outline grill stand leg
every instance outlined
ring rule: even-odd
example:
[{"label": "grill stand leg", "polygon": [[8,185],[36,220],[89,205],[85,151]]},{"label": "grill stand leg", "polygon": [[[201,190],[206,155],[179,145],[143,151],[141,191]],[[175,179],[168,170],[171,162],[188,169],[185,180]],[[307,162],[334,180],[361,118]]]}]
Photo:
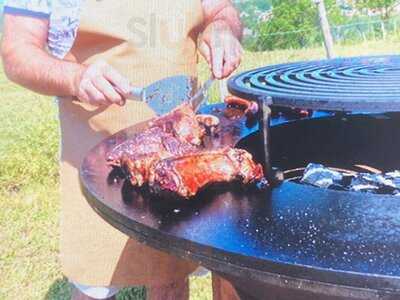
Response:
[{"label": "grill stand leg", "polygon": [[271,110],[268,104],[269,101],[261,101],[261,113],[262,115],[260,119],[261,121],[260,128],[262,141],[263,145],[264,159],[264,172],[265,176],[269,183],[273,186],[279,185],[284,179],[284,176],[282,172],[276,169],[272,168],[271,162],[270,151],[270,145],[271,141],[270,134],[271,114]]}]

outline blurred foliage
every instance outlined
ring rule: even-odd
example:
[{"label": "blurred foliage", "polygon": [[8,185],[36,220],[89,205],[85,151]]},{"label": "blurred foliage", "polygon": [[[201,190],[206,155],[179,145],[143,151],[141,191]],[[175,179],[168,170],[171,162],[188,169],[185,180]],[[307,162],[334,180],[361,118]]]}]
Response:
[{"label": "blurred foliage", "polygon": [[238,10],[240,11],[241,19],[245,27],[253,31],[258,25],[259,21],[263,14],[267,12],[272,8],[270,0],[236,0],[234,2]]},{"label": "blurred foliage", "polygon": [[353,0],[352,3],[354,7],[360,10],[369,11],[374,13],[378,13],[380,17],[384,20],[385,20],[389,19],[392,15],[396,6],[400,4],[400,1],[396,0]]},{"label": "blurred foliage", "polygon": [[[322,45],[323,37],[320,28],[318,10],[313,0],[235,0],[236,6],[240,11],[242,20],[246,29],[244,43],[245,48],[252,51],[260,51],[282,49],[297,49]],[[335,43],[346,44],[353,44],[370,40],[385,39],[389,36],[397,36],[399,18],[395,16],[400,0],[324,0]]]},{"label": "blurred foliage", "polygon": [[[322,37],[319,26],[319,19],[317,7],[312,0],[271,0],[272,8],[271,14],[265,14],[263,19],[260,20],[257,27],[255,27],[254,36],[251,43],[246,44],[249,49],[260,51],[278,49],[296,49],[315,45],[322,42]],[[331,25],[341,24],[345,21],[340,9],[335,0],[325,0],[325,3]]]},{"label": "blurred foliage", "polygon": [[375,40],[380,40],[389,38],[393,40],[398,40],[399,33],[400,17],[394,17],[387,20],[381,20],[379,16],[371,17],[362,15],[358,17],[352,22],[334,27],[331,28],[332,33],[336,44],[351,44],[353,45],[361,42],[365,42]]}]

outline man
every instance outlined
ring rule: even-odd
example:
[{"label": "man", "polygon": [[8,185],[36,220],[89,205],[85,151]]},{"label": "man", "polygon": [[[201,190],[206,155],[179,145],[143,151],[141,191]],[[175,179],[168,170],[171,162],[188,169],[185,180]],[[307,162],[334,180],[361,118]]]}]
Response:
[{"label": "man", "polygon": [[[147,247],[127,237],[107,224],[90,208],[80,190],[78,170],[83,158],[90,148],[113,133],[155,115],[145,104],[125,101],[125,96],[132,86],[144,86],[164,77],[183,74],[196,76],[197,49],[207,61],[214,76],[219,79],[229,76],[239,65],[242,51],[239,41],[242,31],[238,14],[229,0],[84,0],[8,0],[5,5],[4,29],[1,50],[5,72],[11,80],[27,88],[42,94],[58,96],[59,113],[61,132],[61,260],[63,272],[75,286],[73,299],[104,299],[113,297],[120,287],[146,285],[149,299],[188,299],[187,277],[197,267],[191,263]],[[219,279],[214,286],[219,287],[227,286]],[[218,290],[217,295],[224,295]]]}]

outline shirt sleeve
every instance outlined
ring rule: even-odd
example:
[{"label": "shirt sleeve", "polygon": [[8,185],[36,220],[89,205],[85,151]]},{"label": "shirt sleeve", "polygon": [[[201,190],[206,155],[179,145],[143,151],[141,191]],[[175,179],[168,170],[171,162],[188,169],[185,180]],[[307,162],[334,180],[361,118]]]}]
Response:
[{"label": "shirt sleeve", "polygon": [[51,11],[51,0],[6,0],[4,5],[3,12],[5,14],[22,15],[39,18],[43,18],[45,19],[49,18]]}]

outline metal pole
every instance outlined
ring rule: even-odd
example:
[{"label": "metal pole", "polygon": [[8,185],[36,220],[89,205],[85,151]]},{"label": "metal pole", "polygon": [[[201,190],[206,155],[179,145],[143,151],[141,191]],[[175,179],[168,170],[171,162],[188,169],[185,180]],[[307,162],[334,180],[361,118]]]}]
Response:
[{"label": "metal pole", "polygon": [[273,177],[273,174],[271,162],[270,151],[270,128],[271,114],[271,110],[268,104],[264,101],[262,101],[261,106],[261,111],[262,115],[261,120],[260,129],[262,137],[264,153],[264,172],[266,176],[266,177],[270,182]]},{"label": "metal pole", "polygon": [[324,39],[324,42],[327,55],[328,58],[334,58],[335,56],[334,50],[333,47],[334,45],[330,27],[327,16],[325,5],[323,0],[314,0],[314,3],[317,5],[319,13],[320,24]]},{"label": "metal pole", "polygon": [[272,102],[272,99],[268,98],[267,101],[261,100],[261,108],[260,112],[261,114],[260,128],[261,138],[263,143],[264,155],[264,171],[265,177],[271,186],[276,186],[284,181],[284,174],[279,170],[273,168],[272,165],[270,151],[271,151],[270,147],[271,143],[270,127],[271,119],[271,110],[269,106]]}]

